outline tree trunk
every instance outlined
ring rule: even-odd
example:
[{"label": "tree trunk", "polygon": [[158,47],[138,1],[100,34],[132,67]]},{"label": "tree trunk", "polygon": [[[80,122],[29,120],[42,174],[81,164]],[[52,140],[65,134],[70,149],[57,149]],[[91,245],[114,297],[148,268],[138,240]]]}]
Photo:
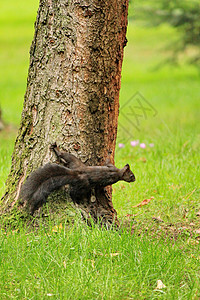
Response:
[{"label": "tree trunk", "polygon": [[[126,44],[126,36],[128,0],[76,0],[72,1],[60,0],[56,1],[48,0],[41,0],[35,25],[35,36],[31,47],[29,72],[20,128],[18,133],[12,158],[12,166],[7,182],[7,189],[2,201],[2,209],[12,214],[13,207],[17,207],[17,202],[22,185],[25,179],[32,171],[50,161],[55,161],[55,157],[48,147],[56,141],[60,147],[75,155],[88,165],[102,165],[108,156],[114,161],[114,155],[116,138],[119,103],[119,94],[121,78],[121,69],[123,57],[123,48]],[[111,189],[106,191],[95,191],[95,199],[87,199],[87,203],[79,206],[86,217],[90,215],[96,220],[100,217],[109,222],[116,218],[116,212],[112,205]],[[50,201],[50,206],[54,202]],[[52,211],[56,208],[52,206]]]}]

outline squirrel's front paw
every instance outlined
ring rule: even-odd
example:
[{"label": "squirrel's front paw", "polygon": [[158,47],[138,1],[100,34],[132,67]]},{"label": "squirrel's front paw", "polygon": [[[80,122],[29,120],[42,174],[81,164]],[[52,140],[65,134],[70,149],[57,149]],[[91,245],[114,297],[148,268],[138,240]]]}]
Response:
[{"label": "squirrel's front paw", "polygon": [[50,145],[50,150],[52,150],[56,148],[57,148],[57,143],[56,142]]}]

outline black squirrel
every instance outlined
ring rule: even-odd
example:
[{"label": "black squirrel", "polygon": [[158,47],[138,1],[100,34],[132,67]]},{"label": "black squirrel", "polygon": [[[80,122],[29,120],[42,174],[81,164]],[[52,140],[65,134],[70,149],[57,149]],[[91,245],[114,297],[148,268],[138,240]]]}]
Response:
[{"label": "black squirrel", "polygon": [[70,184],[70,194],[73,201],[78,202],[79,197],[90,192],[92,188],[99,187],[103,188],[113,184],[120,180],[123,180],[127,182],[135,182],[135,177],[128,164],[127,164],[121,169],[116,168],[110,161],[106,161],[106,165],[102,166],[87,166],[80,160],[73,155],[66,152],[61,152],[55,143],[49,148],[54,151],[59,161],[62,165],[55,163],[49,163],[31,173],[23,185],[19,196],[20,202],[22,205],[25,201],[31,213],[32,213],[43,204],[46,202],[48,196],[55,190],[67,184]]}]

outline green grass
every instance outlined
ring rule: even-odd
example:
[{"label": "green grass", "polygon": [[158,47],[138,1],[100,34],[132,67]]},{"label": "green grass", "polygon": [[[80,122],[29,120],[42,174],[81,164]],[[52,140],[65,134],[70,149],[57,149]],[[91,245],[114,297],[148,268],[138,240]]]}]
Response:
[{"label": "green grass", "polygon": [[0,35],[1,46],[0,51],[0,105],[3,110],[5,120],[10,123],[17,125],[19,124],[25,91],[26,85],[26,81],[28,69],[29,51],[34,32],[34,23],[36,16],[38,1],[33,1],[29,0],[26,2],[21,0],[17,2],[13,0],[9,1],[9,4],[3,0],[0,4],[0,24],[1,28]]},{"label": "green grass", "polygon": [[[156,66],[171,52],[164,47],[176,39],[177,33],[171,28],[164,26],[157,28],[143,28],[131,22],[128,28],[128,45],[125,50],[120,98],[121,109],[119,119],[120,124],[118,142],[124,143],[126,147],[116,150],[116,165],[120,167],[129,162],[137,178],[134,184],[119,183],[114,186],[113,201],[119,217],[129,229],[120,232],[100,230],[99,228],[88,228],[76,221],[74,226],[65,224],[59,233],[51,224],[47,229],[41,228],[34,232],[29,231],[21,226],[18,231],[0,231],[0,258],[1,262],[0,275],[0,299],[95,299],[200,299],[199,285],[200,277],[199,235],[197,231],[200,227],[199,181],[200,111],[199,107],[200,89],[198,72],[195,68],[184,64],[184,60],[181,68],[174,68],[167,65],[163,68],[155,70]],[[5,122],[10,125],[0,135],[0,195],[2,195],[11,163],[11,157],[20,120],[25,90],[30,46],[33,35],[33,25],[37,8],[37,2],[20,0],[16,2],[12,0],[8,2],[2,1],[0,5],[1,44],[0,55],[0,104]],[[125,105],[137,91],[149,102],[143,102],[149,110],[145,119],[143,112],[134,107],[138,105],[136,97]],[[146,143],[147,148],[131,147],[130,141],[137,140]],[[159,291],[155,291],[157,280],[162,280],[167,287]],[[143,200],[154,197],[146,206],[134,207]],[[133,114],[135,112],[141,115],[138,124]],[[151,218],[160,218],[163,222],[156,221]],[[154,143],[154,148],[149,147],[149,143]]]},{"label": "green grass", "polygon": [[[46,299],[50,297],[54,299],[171,299],[195,299],[195,295],[199,297],[199,249],[187,244],[183,248],[182,241],[173,242],[167,239],[152,239],[145,236],[132,235],[126,232],[107,231],[96,228],[89,229],[82,225],[75,223],[74,227],[65,227],[56,233],[54,228],[49,227],[47,231],[42,228],[37,232],[28,232],[22,229],[18,232],[11,232],[6,235],[1,234],[1,264],[0,275],[1,299]],[[162,280],[166,287],[161,290],[156,290],[157,280]]]},{"label": "green grass", "polygon": [[[138,214],[138,221],[145,221],[153,216],[159,216],[168,223],[176,223],[183,222],[187,224],[194,223],[199,226],[199,218],[195,214],[200,210],[199,197],[199,164],[200,128],[199,124],[200,114],[199,106],[200,94],[199,78],[197,70],[193,67],[185,65],[178,69],[168,66],[153,72],[151,68],[161,61],[164,55],[159,48],[163,48],[163,42],[167,43],[169,36],[173,39],[176,34],[171,28],[163,27],[151,29],[137,28],[131,22],[128,32],[130,44],[126,49],[122,76],[121,103],[122,108],[119,121],[125,129],[120,131],[119,142],[125,141],[125,147],[117,150],[116,162],[119,166],[129,161],[135,172],[137,180],[134,186],[122,183],[115,187],[115,205],[120,215],[131,214]],[[153,108],[144,103],[146,107],[151,109],[148,113],[145,120],[142,111],[134,107],[138,105],[137,100],[133,100],[123,108],[123,104],[138,90]],[[154,143],[154,148],[130,147],[130,140],[138,140],[147,144]],[[132,207],[144,199],[155,197],[146,207],[138,208]],[[136,118],[130,112],[131,108],[141,115],[137,129],[132,125],[136,123]],[[153,117],[155,108],[157,115]],[[134,42],[134,32],[136,37]]]}]

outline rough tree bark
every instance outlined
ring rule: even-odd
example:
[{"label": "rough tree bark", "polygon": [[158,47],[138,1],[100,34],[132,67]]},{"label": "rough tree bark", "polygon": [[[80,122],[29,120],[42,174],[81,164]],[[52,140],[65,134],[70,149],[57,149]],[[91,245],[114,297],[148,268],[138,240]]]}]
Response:
[{"label": "rough tree bark", "polygon": [[[123,54],[123,49],[126,44],[126,36],[128,0],[76,0],[72,1],[62,0],[41,0],[35,25],[35,36],[31,47],[29,72],[20,128],[18,133],[12,158],[12,167],[7,182],[7,189],[1,203],[1,210],[12,212],[12,208],[16,206],[21,187],[25,179],[30,172],[50,161],[55,161],[55,157],[48,147],[56,141],[60,148],[74,154],[88,165],[102,165],[108,156],[114,161],[114,155],[116,138],[119,103],[119,95]],[[105,221],[112,222],[116,216],[116,212],[112,205],[111,190],[106,191],[95,191],[95,198],[89,199],[80,207],[86,216],[90,214],[95,220],[99,217],[103,217]]]}]

